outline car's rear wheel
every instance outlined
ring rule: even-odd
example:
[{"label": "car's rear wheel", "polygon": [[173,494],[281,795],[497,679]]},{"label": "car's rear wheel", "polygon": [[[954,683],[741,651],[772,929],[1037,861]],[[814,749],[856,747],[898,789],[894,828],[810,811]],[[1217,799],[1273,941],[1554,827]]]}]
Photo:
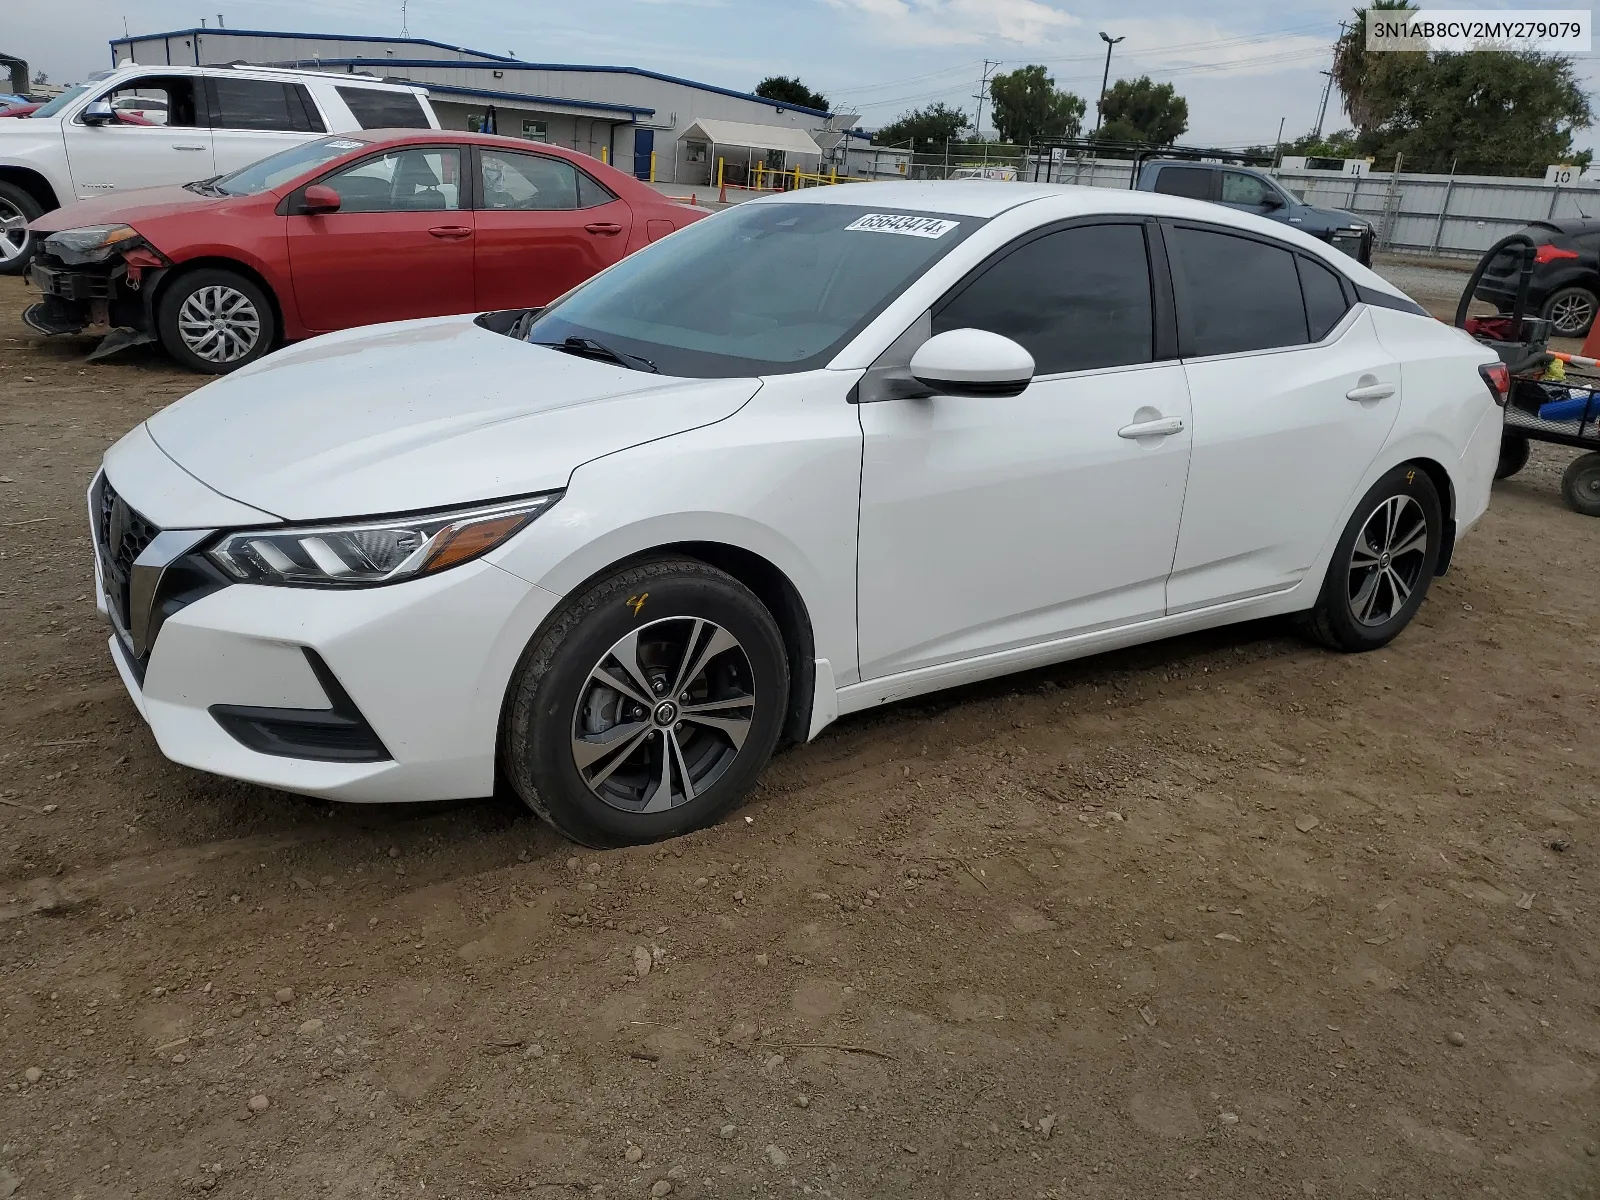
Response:
[{"label": "car's rear wheel", "polygon": [[1500,479],[1510,477],[1524,468],[1530,458],[1530,442],[1525,436],[1504,431],[1501,440],[1495,478]]},{"label": "car's rear wheel", "polygon": [[1388,643],[1403,630],[1422,603],[1435,572],[1443,537],[1443,515],[1437,492],[1426,471],[1403,464],[1380,479],[1359,502],[1336,547],[1317,604],[1305,619],[1309,634],[1333,649],[1354,652],[1376,649]]},{"label": "car's rear wheel", "polygon": [[242,274],[224,269],[202,268],[179,276],[164,287],[156,309],[157,334],[164,348],[178,362],[193,371],[211,374],[227,374],[271,351],[277,334],[275,311],[262,289]]},{"label": "car's rear wheel", "polygon": [[29,223],[43,214],[45,208],[27,192],[14,184],[0,181],[0,275],[20,275],[26,270],[35,253],[37,239],[28,228]]},{"label": "car's rear wheel", "polygon": [[754,594],[726,573],[694,560],[665,558],[640,563],[595,583],[557,612],[530,646],[512,682],[502,744],[502,766],[515,789],[528,805],[574,841],[602,848],[668,838],[713,823],[744,796],[776,746],[788,704],[789,676],[783,638],[771,615]]},{"label": "car's rear wheel", "polygon": [[1600,453],[1587,453],[1575,459],[1565,470],[1562,480],[1563,495],[1570,507],[1580,514],[1600,517]]},{"label": "car's rear wheel", "polygon": [[1551,321],[1554,333],[1558,336],[1576,338],[1585,336],[1592,325],[1600,305],[1600,299],[1591,289],[1575,286],[1558,289],[1547,298],[1541,309],[1541,316]]}]

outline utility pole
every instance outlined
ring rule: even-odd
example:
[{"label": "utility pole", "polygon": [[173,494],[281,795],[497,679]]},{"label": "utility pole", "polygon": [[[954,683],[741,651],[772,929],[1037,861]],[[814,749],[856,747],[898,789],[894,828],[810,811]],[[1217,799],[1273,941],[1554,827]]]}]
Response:
[{"label": "utility pole", "polygon": [[1286,120],[1286,116],[1280,118],[1280,124],[1276,138],[1273,168],[1282,167],[1282,139],[1283,131]]},{"label": "utility pole", "polygon": [[[1313,139],[1320,139],[1322,134],[1327,106],[1329,101],[1333,82],[1333,74],[1331,69],[1322,73],[1327,77],[1320,103],[1318,117],[1312,133]],[[1335,41],[1335,55],[1337,55],[1337,47],[1342,40],[1347,29],[1347,23],[1341,20],[1339,37]]]},{"label": "utility pole", "polygon": [[1106,58],[1101,90],[1097,108],[1097,119],[1094,132],[1098,133],[1103,123],[1103,106],[1108,83],[1111,57],[1114,46],[1124,40],[1126,35],[1116,38],[1112,38],[1102,30],[1098,35],[1107,45]]},{"label": "utility pole", "polygon": [[407,12],[408,0],[402,0],[401,10],[402,8],[402,32],[401,36],[404,38],[409,36],[407,17]]},{"label": "utility pole", "polygon": [[974,136],[981,141],[981,131],[983,108],[984,102],[987,97],[989,83],[992,72],[1002,64],[997,60],[989,60],[985,59],[978,92],[973,97],[977,103],[974,127]]}]

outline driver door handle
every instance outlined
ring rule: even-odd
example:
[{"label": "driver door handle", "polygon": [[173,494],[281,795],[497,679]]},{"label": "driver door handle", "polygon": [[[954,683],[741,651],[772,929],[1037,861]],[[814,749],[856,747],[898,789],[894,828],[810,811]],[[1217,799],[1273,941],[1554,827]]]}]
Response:
[{"label": "driver door handle", "polygon": [[202,151],[206,149],[205,145],[195,144],[172,144],[172,148],[179,151]]},{"label": "driver door handle", "polygon": [[1173,416],[1131,424],[1117,430],[1118,436],[1125,439],[1134,440],[1150,437],[1164,437],[1181,433],[1185,427],[1182,417]]},{"label": "driver door handle", "polygon": [[1351,389],[1345,394],[1348,400],[1359,402],[1381,400],[1394,395],[1397,390],[1395,384],[1374,382],[1369,384],[1364,384]]},{"label": "driver door handle", "polygon": [[454,240],[462,239],[470,236],[473,232],[470,227],[456,226],[440,226],[431,228],[427,231],[436,238]]}]

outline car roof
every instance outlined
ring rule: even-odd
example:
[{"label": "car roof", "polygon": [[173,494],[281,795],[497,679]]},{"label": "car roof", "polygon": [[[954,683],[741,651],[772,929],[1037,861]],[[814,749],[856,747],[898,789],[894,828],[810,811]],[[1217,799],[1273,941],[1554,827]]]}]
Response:
[{"label": "car roof", "polygon": [[544,152],[571,159],[586,159],[597,165],[603,165],[600,160],[568,147],[509,136],[432,128],[412,127],[395,128],[374,128],[328,135],[332,137],[358,139],[373,144],[439,143],[474,144],[536,153]]},{"label": "car roof", "polygon": [[1282,230],[1273,223],[1259,224],[1260,220],[1208,202],[1146,191],[1059,183],[998,182],[989,180],[946,180],[938,181],[888,181],[821,187],[763,197],[750,203],[813,203],[890,208],[896,210],[988,218],[1037,202],[1050,201],[1057,218],[1111,214],[1188,217],[1255,230],[1270,228],[1276,236]]}]

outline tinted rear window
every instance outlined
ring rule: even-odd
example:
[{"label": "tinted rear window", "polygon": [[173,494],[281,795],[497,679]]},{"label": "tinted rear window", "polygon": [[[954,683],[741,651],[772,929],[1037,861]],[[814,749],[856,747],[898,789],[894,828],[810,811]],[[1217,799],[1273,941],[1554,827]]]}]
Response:
[{"label": "tinted rear window", "polygon": [[1259,241],[1180,225],[1167,230],[1167,243],[1177,305],[1181,355],[1199,357],[1302,344],[1308,341],[1307,320],[1292,251]]},{"label": "tinted rear window", "polygon": [[337,93],[350,109],[361,128],[429,128],[430,124],[417,96],[413,93],[378,89],[340,86],[336,88]]},{"label": "tinted rear window", "polygon": [[216,77],[207,81],[211,103],[211,126],[218,129],[240,129],[294,132],[326,132],[325,126],[303,85],[244,78]]},{"label": "tinted rear window", "polygon": [[1212,180],[1214,173],[1206,169],[1190,167],[1168,167],[1160,168],[1157,175],[1154,190],[1159,193],[1175,195],[1205,200],[1210,198]]},{"label": "tinted rear window", "polygon": [[1349,307],[1345,292],[1337,275],[1330,268],[1302,256],[1297,258],[1311,341],[1320,341],[1338,324]]}]

